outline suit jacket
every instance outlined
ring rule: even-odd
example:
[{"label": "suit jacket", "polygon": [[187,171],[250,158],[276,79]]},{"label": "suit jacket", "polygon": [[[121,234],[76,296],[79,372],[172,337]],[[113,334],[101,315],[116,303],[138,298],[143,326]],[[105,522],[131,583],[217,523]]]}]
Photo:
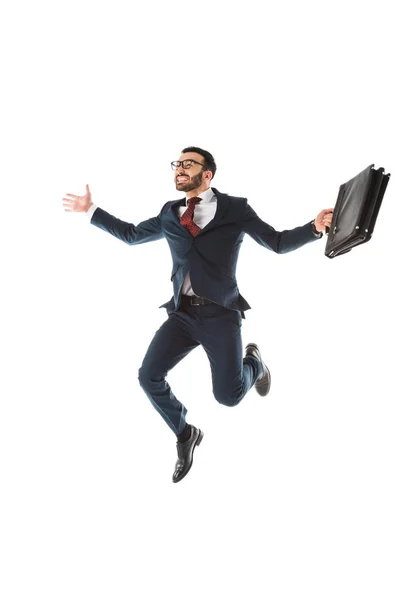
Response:
[{"label": "suit jacket", "polygon": [[229,309],[241,311],[251,308],[245,299],[240,295],[236,279],[236,268],[239,252],[245,233],[249,235],[259,244],[279,254],[290,252],[321,237],[313,232],[311,222],[296,228],[279,232],[258,217],[245,198],[230,196],[212,188],[217,197],[217,210],[214,218],[194,237],[180,223],[177,213],[177,206],[185,203],[185,198],[167,202],[157,216],[141,222],[137,225],[122,221],[100,208],[96,209],[90,222],[130,245],[139,244],[165,238],[169,245],[173,261],[172,276],[174,295],[170,300],[161,306],[170,311],[179,310],[181,288],[187,272],[190,271],[191,284],[196,295],[210,300]]}]

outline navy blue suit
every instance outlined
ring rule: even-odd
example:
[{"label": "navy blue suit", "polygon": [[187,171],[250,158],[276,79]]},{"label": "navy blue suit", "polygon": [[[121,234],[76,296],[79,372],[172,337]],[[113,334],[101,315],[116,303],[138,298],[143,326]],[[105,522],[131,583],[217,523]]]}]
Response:
[{"label": "navy blue suit", "polygon": [[[261,363],[252,357],[243,357],[240,327],[244,311],[251,307],[239,292],[236,279],[236,267],[240,248],[245,234],[249,234],[256,242],[277,253],[290,252],[321,237],[313,232],[311,222],[296,228],[279,232],[258,217],[245,198],[229,196],[211,188],[217,197],[217,210],[214,218],[194,237],[180,223],[176,208],[186,200],[167,201],[157,216],[135,225],[120,220],[100,208],[96,209],[90,222],[130,245],[138,244],[165,238],[169,245],[173,261],[172,277],[175,296],[161,306],[167,309],[168,319],[155,334],[139,371],[139,382],[154,406],[177,435],[184,429],[186,409],[175,397],[165,379],[168,372],[195,347],[202,345],[209,357],[212,373],[214,395],[219,402],[231,406],[238,404],[262,372]],[[188,270],[194,293],[215,303],[204,306],[181,307],[181,288]]]}]

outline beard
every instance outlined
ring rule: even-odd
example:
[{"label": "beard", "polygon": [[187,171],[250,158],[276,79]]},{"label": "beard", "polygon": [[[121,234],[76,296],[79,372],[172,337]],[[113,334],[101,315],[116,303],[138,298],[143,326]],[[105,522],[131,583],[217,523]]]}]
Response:
[{"label": "beard", "polygon": [[189,180],[183,183],[177,183],[176,181],[176,188],[178,191],[182,191],[186,192],[191,191],[201,186],[202,180],[202,175],[203,171],[192,177],[189,176]]}]

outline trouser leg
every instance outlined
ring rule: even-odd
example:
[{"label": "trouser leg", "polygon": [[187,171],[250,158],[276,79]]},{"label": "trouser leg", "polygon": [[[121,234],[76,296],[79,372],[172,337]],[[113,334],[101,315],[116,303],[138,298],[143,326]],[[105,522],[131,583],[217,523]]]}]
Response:
[{"label": "trouser leg", "polygon": [[182,432],[186,423],[185,417],[187,410],[183,404],[176,398],[165,378],[168,372],[175,366],[192,350],[200,344],[192,339],[190,321],[183,313],[175,312],[170,314],[168,319],[163,324],[156,333],[148,349],[139,372],[139,383],[156,409],[176,435]]},{"label": "trouser leg", "polygon": [[241,334],[241,325],[242,319],[239,312],[220,308],[216,308],[214,313],[204,314],[202,321],[202,326],[199,330],[201,334],[199,339],[207,354],[211,367],[214,397],[222,404],[229,406],[237,405],[251,388],[262,373],[262,364],[253,357],[243,357],[243,350]]}]

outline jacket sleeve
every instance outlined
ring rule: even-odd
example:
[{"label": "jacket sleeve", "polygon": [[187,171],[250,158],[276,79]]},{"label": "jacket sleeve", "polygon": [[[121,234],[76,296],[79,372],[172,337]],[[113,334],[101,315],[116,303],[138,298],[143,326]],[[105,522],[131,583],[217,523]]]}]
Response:
[{"label": "jacket sleeve", "polygon": [[318,235],[313,232],[311,221],[302,226],[289,230],[277,231],[271,226],[260,219],[250,205],[246,204],[244,218],[242,224],[242,230],[253,238],[259,244],[277,253],[282,254],[295,250],[306,244],[322,237],[322,234]]},{"label": "jacket sleeve", "polygon": [[96,226],[111,234],[122,241],[130,245],[139,244],[158,240],[164,237],[161,225],[161,213],[157,216],[141,222],[137,225],[123,221],[117,218],[100,208],[96,208],[91,219],[91,223]]}]

